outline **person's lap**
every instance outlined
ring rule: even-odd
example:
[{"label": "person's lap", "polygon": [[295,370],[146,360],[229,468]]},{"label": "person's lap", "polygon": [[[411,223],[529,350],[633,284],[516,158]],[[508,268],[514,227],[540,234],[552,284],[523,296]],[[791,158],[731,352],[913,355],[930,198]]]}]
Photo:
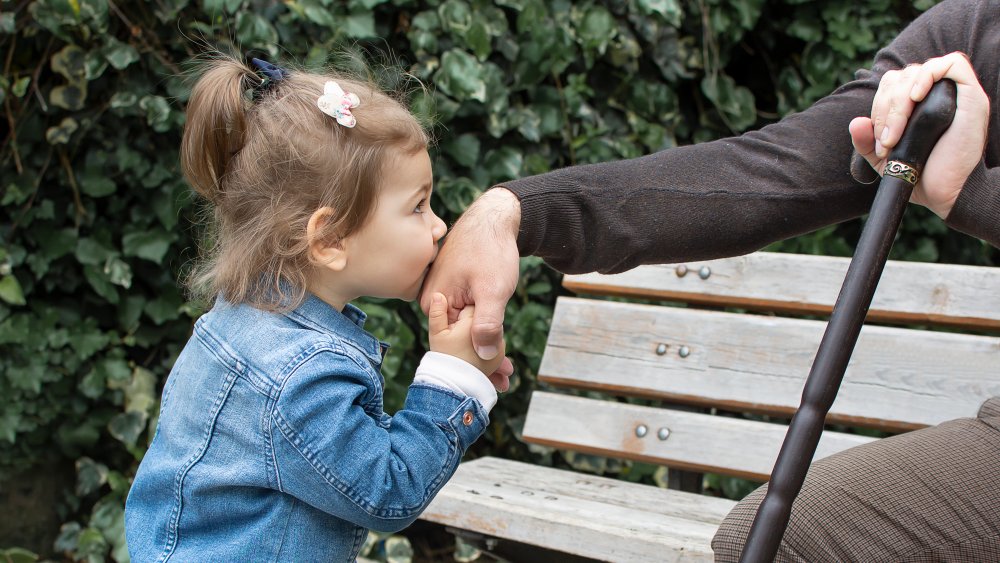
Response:
[{"label": "person's lap", "polygon": [[[813,463],[796,502],[776,561],[1000,561],[1000,398],[992,398],[983,405],[977,418],[958,419],[854,448]],[[737,561],[757,508],[766,490],[766,484],[738,503],[724,521],[712,542],[717,562]]]}]

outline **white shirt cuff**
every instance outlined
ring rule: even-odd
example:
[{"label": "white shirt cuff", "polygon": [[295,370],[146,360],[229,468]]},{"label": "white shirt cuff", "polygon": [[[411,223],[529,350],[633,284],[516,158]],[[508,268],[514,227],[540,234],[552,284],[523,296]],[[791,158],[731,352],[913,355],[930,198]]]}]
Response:
[{"label": "white shirt cuff", "polygon": [[414,382],[427,384],[444,388],[477,399],[488,413],[497,402],[497,393],[492,383],[480,370],[471,364],[457,357],[441,353],[430,351],[424,355],[416,371]]}]

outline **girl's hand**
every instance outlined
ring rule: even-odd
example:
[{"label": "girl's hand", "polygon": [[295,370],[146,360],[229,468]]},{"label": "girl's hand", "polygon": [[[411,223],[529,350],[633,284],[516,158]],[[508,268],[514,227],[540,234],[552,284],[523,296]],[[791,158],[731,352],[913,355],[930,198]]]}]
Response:
[{"label": "girl's hand", "polygon": [[[456,321],[450,325],[448,315],[449,306],[448,301],[442,293],[433,293],[428,313],[428,325],[430,346],[431,350],[457,357],[471,364],[488,376],[497,389],[505,390],[510,384],[506,381],[510,374],[501,375],[503,370],[498,369],[504,360],[505,344],[501,338],[499,353],[491,360],[484,360],[479,357],[473,346],[471,331],[474,315],[474,306],[467,306],[461,310]],[[497,381],[498,377],[504,381]]]},{"label": "girl's hand", "polygon": [[966,180],[976,166],[981,162],[986,143],[989,118],[989,100],[983,89],[967,56],[959,51],[948,55],[931,59],[922,64],[913,64],[902,70],[887,72],[882,78],[875,96],[870,117],[859,117],[852,120],[849,127],[854,147],[878,173],[882,174],[889,152],[898,142],[916,103],[923,100],[935,82],[944,78],[952,79],[957,84],[957,112],[951,125],[932,150],[920,179],[913,191],[910,201],[926,206],[942,218],[947,217]]}]

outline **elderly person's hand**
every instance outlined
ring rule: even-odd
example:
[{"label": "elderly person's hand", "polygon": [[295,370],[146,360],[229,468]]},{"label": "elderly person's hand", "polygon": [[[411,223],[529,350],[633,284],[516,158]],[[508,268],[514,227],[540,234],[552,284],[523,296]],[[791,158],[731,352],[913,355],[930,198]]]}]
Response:
[{"label": "elderly person's hand", "polygon": [[[471,205],[451,229],[424,283],[420,300],[422,309],[426,312],[430,309],[434,293],[445,294],[449,305],[448,316],[453,323],[466,306],[475,306],[472,324],[472,341],[478,355],[486,361],[502,355],[504,309],[517,284],[519,265],[517,238],[520,221],[520,201],[510,192],[500,187],[488,191]],[[509,359],[504,358],[498,369],[489,376],[498,391],[507,391],[513,368]]]},{"label": "elderly person's hand", "polygon": [[913,64],[901,70],[887,72],[881,80],[873,102],[871,116],[854,118],[849,127],[855,148],[880,175],[889,153],[899,140],[916,103],[923,100],[935,82],[944,78],[952,79],[957,85],[957,112],[951,126],[938,141],[930,155],[911,197],[911,201],[928,207],[942,218],[946,218],[971,172],[981,162],[986,143],[989,117],[989,101],[967,56],[957,52],[931,59],[922,64]]}]

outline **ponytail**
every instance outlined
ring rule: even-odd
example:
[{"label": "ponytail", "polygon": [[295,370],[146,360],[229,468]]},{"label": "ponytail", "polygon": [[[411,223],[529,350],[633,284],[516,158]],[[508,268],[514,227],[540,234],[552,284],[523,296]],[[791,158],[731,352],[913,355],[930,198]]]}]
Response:
[{"label": "ponytail", "polygon": [[232,158],[245,144],[247,101],[245,97],[246,85],[249,81],[258,80],[253,71],[244,64],[232,58],[224,58],[208,63],[207,69],[195,85],[187,106],[187,113],[180,153],[182,170],[189,183],[201,196],[214,203],[218,202],[223,192],[223,178]]}]

